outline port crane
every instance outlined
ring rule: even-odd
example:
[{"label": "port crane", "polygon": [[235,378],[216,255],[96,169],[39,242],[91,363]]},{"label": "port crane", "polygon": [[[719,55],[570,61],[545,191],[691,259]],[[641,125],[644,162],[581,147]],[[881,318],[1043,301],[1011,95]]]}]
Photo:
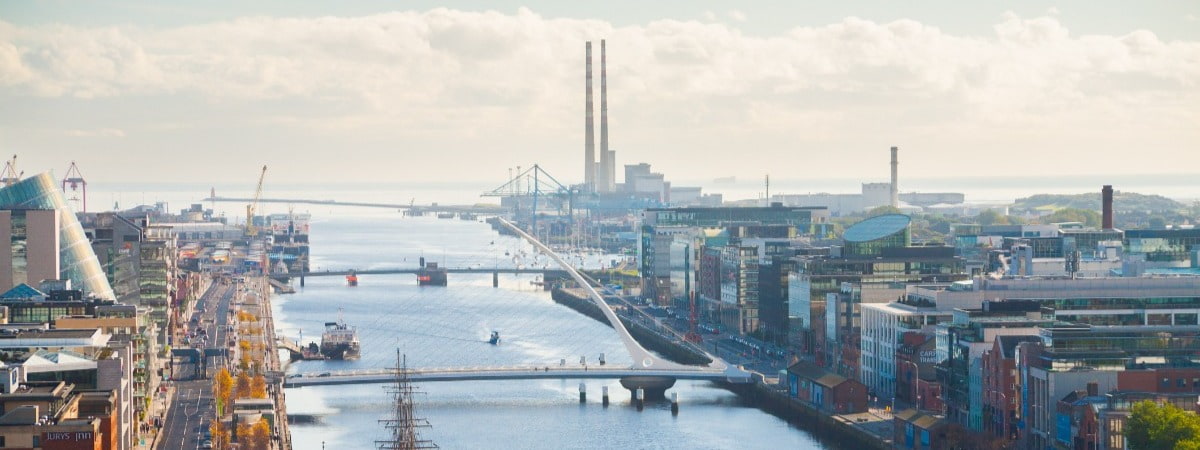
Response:
[{"label": "port crane", "polygon": [[264,165],[261,170],[255,193],[251,202],[246,207],[246,235],[252,237],[257,236],[258,232],[257,228],[254,226],[253,219],[260,199],[262,194],[264,180],[267,169],[267,165]]}]

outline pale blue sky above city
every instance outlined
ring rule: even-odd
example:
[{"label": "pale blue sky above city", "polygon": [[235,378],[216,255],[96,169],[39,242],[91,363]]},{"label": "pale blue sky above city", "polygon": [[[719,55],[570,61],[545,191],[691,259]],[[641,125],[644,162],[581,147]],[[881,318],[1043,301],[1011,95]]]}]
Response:
[{"label": "pale blue sky above city", "polygon": [[58,169],[74,159],[103,179],[162,181],[241,180],[245,170],[228,173],[225,158],[257,153],[281,181],[504,179],[506,167],[538,163],[570,183],[582,178],[584,41],[607,39],[610,140],[620,165],[647,161],[670,177],[694,179],[729,176],[880,178],[886,176],[887,147],[901,146],[906,176],[1198,173],[1200,154],[1200,3],[1184,1],[1140,2],[736,2],[287,2],[9,1],[0,6],[0,151],[20,154],[25,170]]}]

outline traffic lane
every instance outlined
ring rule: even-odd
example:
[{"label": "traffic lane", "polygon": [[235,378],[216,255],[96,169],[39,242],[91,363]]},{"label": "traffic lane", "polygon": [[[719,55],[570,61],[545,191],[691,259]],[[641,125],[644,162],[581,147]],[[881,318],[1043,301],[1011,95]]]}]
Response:
[{"label": "traffic lane", "polygon": [[195,397],[194,393],[202,388],[203,382],[186,382],[177,385],[172,398],[172,406],[167,415],[167,419],[164,424],[162,445],[167,449],[182,448],[195,448],[188,445],[188,436],[194,426],[190,423],[196,412]]}]

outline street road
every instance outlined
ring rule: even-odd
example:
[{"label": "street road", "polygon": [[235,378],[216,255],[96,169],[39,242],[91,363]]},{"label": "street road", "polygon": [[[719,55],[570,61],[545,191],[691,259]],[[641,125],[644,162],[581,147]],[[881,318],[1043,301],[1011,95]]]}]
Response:
[{"label": "street road", "polygon": [[[215,412],[215,404],[212,393],[212,375],[227,363],[225,358],[209,358],[206,374],[199,374],[197,365],[186,362],[177,363],[173,368],[175,387],[164,425],[163,436],[159,449],[198,449],[204,439],[203,434]],[[198,320],[189,320],[186,330],[189,336],[188,343],[179,347],[183,348],[228,348],[227,333],[229,304],[238,292],[239,285],[232,283],[227,285],[215,280],[209,290],[197,301],[194,314]]]}]

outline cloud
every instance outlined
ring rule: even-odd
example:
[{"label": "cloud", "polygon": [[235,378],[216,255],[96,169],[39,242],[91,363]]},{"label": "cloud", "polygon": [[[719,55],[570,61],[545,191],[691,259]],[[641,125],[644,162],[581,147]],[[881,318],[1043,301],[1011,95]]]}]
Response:
[{"label": "cloud", "polygon": [[739,10],[730,10],[727,14],[730,18],[737,22],[745,22],[747,19],[745,13]]},{"label": "cloud", "polygon": [[[950,156],[979,139],[1017,156],[1045,154],[1025,147],[1044,145],[1078,157],[1091,145],[1132,145],[1146,140],[1179,143],[1158,149],[1166,153],[1195,147],[1200,97],[1200,42],[1162,40],[1149,31],[1137,30],[1121,35],[1074,35],[1057,17],[1022,17],[1010,12],[999,19],[990,35],[963,37],[911,19],[882,23],[851,17],[822,26],[797,27],[772,36],[747,35],[707,11],[703,21],[662,20],[620,27],[603,21],[544,17],[525,8],[511,13],[435,9],[349,17],[289,18],[257,17],[169,28],[0,25],[0,101],[45,102],[62,99],[93,104],[103,101],[136,101],[160,108],[164,124],[211,122],[214,128],[262,126],[276,131],[338,136],[378,143],[412,139],[457,145],[462,155],[484,142],[559,145],[580,141],[583,41],[607,39],[610,106],[614,143],[662,160],[687,159],[690,151],[719,153],[733,145],[759,148],[769,155],[785,155],[796,147],[857,149],[903,139],[928,143],[930,167],[951,167]],[[68,136],[119,136],[156,118],[136,123],[115,123],[121,129],[72,124]],[[745,165],[772,165],[772,159],[749,151]],[[730,10],[727,16],[741,22],[745,14]]]},{"label": "cloud", "polygon": [[79,129],[73,129],[65,131],[65,135],[73,137],[113,137],[122,138],[126,136],[125,132],[123,130],[111,128],[102,128],[98,129],[91,129],[87,130]]}]

